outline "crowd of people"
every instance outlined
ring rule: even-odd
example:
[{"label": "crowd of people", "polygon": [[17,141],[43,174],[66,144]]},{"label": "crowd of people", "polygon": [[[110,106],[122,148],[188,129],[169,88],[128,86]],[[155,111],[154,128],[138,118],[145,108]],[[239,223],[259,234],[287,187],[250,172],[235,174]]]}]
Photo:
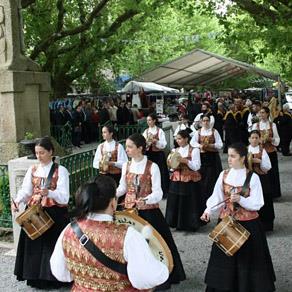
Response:
[{"label": "crowd of people", "polygon": [[[214,242],[211,252],[205,278],[206,292],[263,292],[275,291],[275,274],[265,233],[273,230],[275,216],[273,200],[281,196],[280,180],[277,153],[280,149],[284,155],[291,155],[289,148],[291,137],[291,115],[285,104],[282,110],[277,112],[267,104],[236,98],[232,101],[222,98],[213,102],[202,100],[191,101],[186,98],[179,107],[181,122],[175,134],[176,145],[167,158],[164,151],[167,145],[164,131],[158,124],[156,113],[147,114],[147,129],[141,134],[133,134],[127,138],[125,148],[115,139],[113,126],[105,125],[102,129],[103,142],[98,146],[92,165],[99,170],[99,176],[81,186],[75,197],[75,210],[70,214],[75,223],[70,223],[67,209],[69,197],[69,178],[66,168],[57,165],[48,186],[42,188],[42,182],[48,180],[53,164],[53,147],[47,137],[42,139],[36,145],[36,154],[40,164],[29,169],[12,207],[15,212],[23,202],[29,207],[38,203],[50,214],[55,222],[54,227],[35,240],[31,240],[22,230],[17,251],[15,274],[18,280],[27,280],[28,285],[41,288],[59,287],[63,285],[72,285],[72,291],[155,291],[166,290],[186,279],[184,267],[170,228],[187,232],[195,232],[210,221],[210,217],[215,211],[219,211],[218,223],[230,216],[251,234],[242,247],[232,256],[228,256]],[[114,220],[114,214],[117,207],[127,211],[136,209],[139,216],[149,222],[159,233],[169,247],[173,260],[173,268],[170,273],[165,265],[153,257],[145,238],[132,227],[117,224]],[[221,148],[228,155],[228,168],[223,171],[219,152]],[[111,103],[105,102],[100,113],[100,119],[107,112],[107,120],[111,119],[108,109]],[[88,241],[99,250],[100,258],[86,248]],[[161,211],[159,203],[163,198],[167,199],[165,217]],[[125,104],[121,101],[120,113],[126,116]],[[82,103],[77,105],[76,111],[84,109]],[[174,164],[171,158],[175,156],[179,164]]]}]

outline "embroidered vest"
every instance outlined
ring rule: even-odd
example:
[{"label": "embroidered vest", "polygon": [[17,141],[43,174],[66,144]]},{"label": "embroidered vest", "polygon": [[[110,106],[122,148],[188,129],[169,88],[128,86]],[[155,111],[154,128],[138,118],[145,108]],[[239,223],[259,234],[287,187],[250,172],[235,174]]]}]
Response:
[{"label": "embroidered vest", "polygon": [[[80,245],[79,241],[71,227],[68,227],[64,233],[63,242],[63,247],[68,269],[73,277],[74,284],[71,290],[75,292],[102,291],[110,291],[114,292],[119,291],[138,291],[131,284],[127,276],[114,271],[105,266],[93,257],[85,248]],[[77,221],[83,231],[108,257],[121,263],[125,263],[123,252],[124,241],[128,227],[122,224],[118,225],[113,222],[103,221],[97,221],[86,219]]]},{"label": "embroidered vest", "polygon": [[[180,164],[178,168],[179,169],[174,170],[170,177],[171,181],[175,181],[188,182],[190,181],[197,182],[201,180],[201,174],[197,171],[192,170],[185,164]],[[190,162],[192,158],[192,151],[193,149],[190,145],[189,147],[188,156],[186,157]]]},{"label": "embroidered vest", "polygon": [[203,149],[199,150],[202,152],[200,153],[211,152],[218,152],[218,150],[217,149],[208,147],[209,144],[215,144],[215,130],[216,129],[212,128],[212,134],[210,135],[205,135],[207,136],[201,135],[201,129],[198,130],[198,140],[199,144],[200,144],[204,145]]},{"label": "embroidered vest", "polygon": [[[158,148],[153,144],[152,143],[148,150],[148,151],[152,151],[156,152],[161,151],[163,150]],[[154,136],[153,134],[153,138],[157,139],[158,141],[159,139],[159,134],[160,128],[157,127],[157,132]],[[149,127],[146,131],[146,135],[148,138],[149,132]]]},{"label": "embroidered vest", "polygon": [[[270,142],[269,141],[267,142],[262,144],[263,148],[269,153],[276,151],[276,147]],[[273,125],[270,121],[270,127],[267,131],[268,131],[268,136],[269,138],[273,138]],[[266,130],[260,130],[259,123],[257,123],[257,128],[260,132],[261,138],[263,139],[265,135],[266,135]]]},{"label": "embroidered vest", "polygon": [[[109,161],[111,161],[116,162],[117,160],[118,153],[118,149],[119,143],[117,142],[116,141],[115,148],[112,152],[111,150],[111,156]],[[115,166],[111,165],[110,165],[108,169],[107,173],[112,174],[119,174],[121,173],[121,169]],[[103,156],[104,152],[103,154],[104,143],[103,142],[101,145],[101,152]]]},{"label": "embroidered vest", "polygon": [[[129,169],[130,169],[130,162],[127,163],[126,175],[127,191],[125,199],[125,208],[127,209],[135,207],[135,200],[146,197],[152,192],[151,174],[150,170],[153,163],[149,160],[147,160],[146,166],[143,174],[139,174],[131,173]],[[159,204],[157,203],[155,204],[145,204],[145,205],[140,207],[140,206],[136,207],[140,210],[153,209],[159,208]],[[139,185],[140,186],[135,186],[135,181],[137,181]]]},{"label": "embroidered vest", "polygon": [[[234,217],[236,220],[243,221],[247,221],[252,220],[258,217],[259,216],[257,211],[250,211],[245,209],[239,205],[237,210],[234,207],[234,203],[228,201],[221,210],[220,215],[221,219],[225,217],[230,215]],[[229,172],[229,170],[225,170],[223,176],[223,184],[224,200],[228,199],[229,198],[231,194],[231,189],[232,191],[235,187],[235,192],[238,193],[242,192],[242,187],[237,187],[230,185],[226,183],[226,178]],[[250,191],[249,189],[247,197],[248,196],[249,196]]]},{"label": "embroidered vest", "polygon": [[[253,163],[253,171],[260,175],[264,175],[268,173],[264,171],[263,171],[260,166],[260,163]],[[256,153],[252,154],[252,157],[255,158],[262,159],[262,154],[263,150],[262,147],[258,147],[260,148],[260,152],[258,153]]]},{"label": "embroidered vest", "polygon": [[[39,177],[35,176],[35,173],[37,169],[37,165],[34,165],[31,172],[33,189],[32,191],[32,195],[30,198],[28,202],[28,206],[30,206],[38,204],[40,199],[40,195],[36,194],[36,191],[40,189],[41,187],[41,182],[47,179],[43,177]],[[51,206],[67,207],[67,205],[63,205],[59,204],[53,199],[46,196],[41,199],[41,206],[44,207],[53,207]],[[56,167],[54,172],[50,183],[49,190],[50,190],[54,191],[57,187],[58,175],[58,167]]]}]

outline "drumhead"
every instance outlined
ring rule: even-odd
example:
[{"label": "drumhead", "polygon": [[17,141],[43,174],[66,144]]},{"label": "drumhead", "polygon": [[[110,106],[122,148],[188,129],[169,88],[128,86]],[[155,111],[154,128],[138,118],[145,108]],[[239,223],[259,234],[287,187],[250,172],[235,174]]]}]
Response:
[{"label": "drumhead", "polygon": [[180,163],[181,156],[179,152],[173,152],[168,155],[167,163],[168,161],[168,166],[173,169],[179,168],[177,167],[181,164]]},{"label": "drumhead", "polygon": [[148,242],[150,248],[155,258],[164,263],[168,268],[170,274],[173,268],[173,260],[172,255],[169,248],[164,240],[158,232],[145,220],[136,214],[134,210],[128,211],[119,211],[115,212],[114,219],[116,223],[121,224],[125,224],[131,226],[137,230],[137,231],[141,232],[144,226],[148,225],[152,227],[152,235]]}]

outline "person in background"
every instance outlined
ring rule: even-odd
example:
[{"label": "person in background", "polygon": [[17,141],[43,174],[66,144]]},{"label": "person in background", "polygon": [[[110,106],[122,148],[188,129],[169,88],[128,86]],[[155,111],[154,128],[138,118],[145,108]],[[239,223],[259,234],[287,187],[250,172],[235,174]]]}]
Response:
[{"label": "person in background", "polygon": [[119,225],[112,220],[117,206],[116,191],[116,186],[115,182],[112,178],[104,176],[98,176],[94,182],[84,184],[76,195],[76,208],[72,213],[79,227],[100,250],[117,263],[126,265],[126,274],[119,273],[97,260],[85,247],[81,245],[71,225],[69,225],[63,230],[58,239],[50,261],[52,272],[59,281],[68,282],[74,281],[72,291],[107,291],[111,292],[122,291],[147,291],[164,282],[168,277],[168,269],[164,264],[155,259],[146,241],[141,234],[132,227],[122,224]]},{"label": "person in background", "polygon": [[19,190],[12,206],[13,213],[18,211],[20,203],[24,204],[28,207],[40,204],[53,220],[54,222],[53,226],[35,240],[31,240],[22,228],[21,230],[17,250],[14,273],[19,281],[27,281],[27,285],[33,287],[41,289],[56,289],[65,285],[58,281],[51,272],[50,265],[50,258],[57,240],[64,227],[69,223],[68,210],[67,208],[70,194],[69,189],[69,174],[66,168],[60,165],[54,163],[53,158],[54,147],[51,141],[47,136],[36,141],[35,148],[38,164],[31,166],[28,170],[24,178],[21,189]]}]

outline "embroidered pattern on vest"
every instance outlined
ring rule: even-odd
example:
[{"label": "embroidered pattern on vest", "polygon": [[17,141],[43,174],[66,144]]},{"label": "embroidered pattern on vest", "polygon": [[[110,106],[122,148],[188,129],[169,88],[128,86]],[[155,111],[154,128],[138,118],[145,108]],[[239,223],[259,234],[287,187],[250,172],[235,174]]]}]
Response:
[{"label": "embroidered pattern on vest", "polygon": [[[119,144],[117,141],[115,144],[115,148],[112,152],[111,150],[111,156],[109,161],[117,162],[118,152],[118,148]],[[107,172],[107,173],[112,174],[119,174],[121,173],[121,169],[115,166],[111,165],[110,164]],[[103,142],[101,145],[101,152],[103,156],[104,152],[103,154],[104,143]]]},{"label": "embroidered pattern on vest", "polygon": [[[221,219],[227,216],[233,216],[236,220],[243,221],[247,221],[252,220],[258,217],[259,216],[257,211],[250,211],[243,208],[239,205],[238,209],[234,209],[234,203],[228,201],[221,210],[220,215]],[[223,184],[224,200],[230,198],[231,193],[234,188],[236,193],[240,193],[242,191],[242,187],[237,187],[230,185],[226,183],[226,179],[229,172],[229,169],[224,171],[223,178]],[[247,197],[250,195],[250,189],[249,189]]]},{"label": "embroidered pattern on vest", "polygon": [[[125,199],[125,208],[127,209],[135,207],[135,200],[147,197],[152,191],[151,174],[150,170],[153,163],[149,160],[147,160],[146,166],[143,174],[139,174],[131,173],[130,170],[130,166],[131,162],[128,162],[127,165],[126,175],[127,191]],[[152,209],[159,208],[159,204],[157,203],[155,204],[146,204],[143,206],[136,207],[140,210]],[[135,185],[136,180],[139,185],[135,186]]]},{"label": "embroidered pattern on vest", "polygon": [[[29,200],[28,202],[28,206],[39,204],[40,199],[40,195],[36,194],[36,191],[40,189],[42,181],[45,181],[46,179],[45,177],[41,177],[35,176],[35,172],[36,172],[38,166],[34,165],[32,168],[31,173],[32,184],[33,186],[32,195]],[[59,204],[53,199],[46,196],[41,199],[41,206],[44,207],[53,207],[51,206],[67,207],[67,205],[63,205]],[[52,177],[49,189],[50,190],[54,191],[57,187],[58,175],[58,167],[56,167]]]},{"label": "embroidered pattern on vest", "polygon": [[[180,164],[178,168],[171,174],[170,179],[175,182],[175,181],[188,182],[190,181],[197,182],[201,180],[201,175],[199,171],[195,171],[191,169],[185,164]],[[189,147],[188,156],[186,157],[190,162],[192,159],[192,151],[193,149],[190,145]]]},{"label": "embroidered pattern on vest", "polygon": [[[79,241],[71,227],[68,227],[64,233],[63,242],[63,248],[67,263],[67,266],[74,279],[74,285],[71,291],[138,291],[131,284],[127,276],[114,271],[105,266],[93,257],[85,248],[80,245]],[[78,221],[79,226],[92,241],[97,246],[110,258],[121,263],[125,263],[123,252],[124,241],[128,227],[125,225],[120,225],[107,221],[106,222],[84,219]]]},{"label": "embroidered pattern on vest", "polygon": [[[268,173],[267,172],[262,170],[260,166],[260,163],[253,163],[253,171],[260,175],[264,175]],[[262,160],[262,157],[263,149],[260,145],[259,147],[260,151],[261,152],[252,154],[253,159],[254,158],[257,158]]]},{"label": "embroidered pattern on vest", "polygon": [[[273,137],[273,124],[270,122],[269,121],[270,128],[267,130],[260,130],[260,126],[258,122],[257,125],[257,129],[259,130],[261,137],[261,139],[263,139],[266,133],[266,131],[268,131],[269,137],[270,138],[272,139]],[[269,141],[267,142],[262,144],[263,148],[269,153],[276,151],[276,147]]]},{"label": "embroidered pattern on vest", "polygon": [[208,145],[211,144],[215,144],[215,130],[216,129],[212,128],[212,132],[211,135],[201,135],[201,129],[198,130],[198,140],[199,144],[206,146],[203,148],[205,149],[200,149],[200,152],[204,153],[207,152],[218,152],[218,150],[214,148],[208,148]]},{"label": "embroidered pattern on vest", "polygon": [[[148,151],[152,151],[156,152],[158,151],[162,151],[162,150],[158,148],[154,145],[153,144],[149,147]],[[157,127],[157,132],[154,136],[153,134],[153,138],[159,140],[159,134],[160,128]],[[146,135],[148,138],[149,129],[148,127],[147,129]]]}]

